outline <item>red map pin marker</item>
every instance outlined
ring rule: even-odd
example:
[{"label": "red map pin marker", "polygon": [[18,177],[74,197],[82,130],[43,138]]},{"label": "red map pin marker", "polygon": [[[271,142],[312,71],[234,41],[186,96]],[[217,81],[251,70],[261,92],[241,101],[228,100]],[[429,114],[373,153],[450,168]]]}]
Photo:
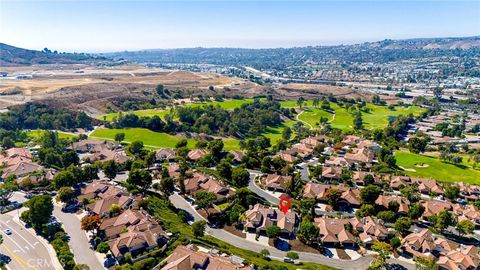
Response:
[{"label": "red map pin marker", "polygon": [[279,204],[280,208],[285,215],[289,209],[291,205],[290,199],[287,197],[283,197],[282,199],[281,197]]}]

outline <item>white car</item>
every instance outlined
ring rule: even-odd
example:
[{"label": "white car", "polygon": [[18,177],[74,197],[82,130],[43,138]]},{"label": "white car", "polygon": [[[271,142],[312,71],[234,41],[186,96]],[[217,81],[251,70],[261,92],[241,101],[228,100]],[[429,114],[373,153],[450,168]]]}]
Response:
[{"label": "white car", "polygon": [[4,232],[6,235],[11,235],[12,233],[13,232],[9,229],[5,229]]}]

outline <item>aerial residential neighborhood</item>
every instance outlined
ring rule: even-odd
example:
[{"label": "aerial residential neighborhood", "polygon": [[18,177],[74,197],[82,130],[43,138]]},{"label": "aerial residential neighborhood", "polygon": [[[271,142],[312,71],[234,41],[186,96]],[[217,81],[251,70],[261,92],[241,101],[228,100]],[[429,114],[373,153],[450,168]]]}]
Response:
[{"label": "aerial residential neighborhood", "polygon": [[476,1],[137,1],[20,1],[1,2],[0,69],[0,270],[458,270],[480,270],[480,2]]}]

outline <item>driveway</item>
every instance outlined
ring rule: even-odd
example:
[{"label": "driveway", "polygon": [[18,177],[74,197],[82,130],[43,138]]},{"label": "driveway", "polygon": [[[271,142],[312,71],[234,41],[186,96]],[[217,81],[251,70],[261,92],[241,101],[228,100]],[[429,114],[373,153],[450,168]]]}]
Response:
[{"label": "driveway", "polygon": [[[40,236],[36,235],[33,229],[29,228],[28,229],[19,221],[18,216],[19,212],[15,210],[0,216],[0,229],[1,229],[4,242],[0,247],[0,253],[9,257],[12,260],[7,264],[7,268],[13,270],[24,270],[35,269],[39,270],[56,269],[63,269],[60,264],[57,258],[53,247],[49,245],[47,241]],[[4,233],[4,229],[10,229],[13,233],[9,235]]]},{"label": "driveway", "polygon": [[261,172],[260,171],[252,170],[247,170],[250,174],[250,180],[248,186],[248,188],[259,196],[263,198],[269,202],[274,205],[278,205],[280,200],[276,197],[262,189],[255,185],[254,181],[257,176],[261,174]]},{"label": "driveway", "polygon": [[[209,228],[206,229],[206,233],[214,237],[237,247],[248,250],[259,252],[263,249],[268,249],[272,257],[280,260],[286,256],[286,252],[284,252],[272,247],[267,247],[263,244],[254,242],[244,238],[239,237],[221,229]],[[303,252],[298,252],[301,261],[308,262],[312,262],[337,268],[342,269],[362,270],[367,269],[372,259],[372,257],[368,255],[360,258],[354,261],[348,260],[342,260],[330,258],[322,255]],[[177,194],[173,194],[169,198],[173,205],[190,213],[194,217],[195,221],[204,220],[190,204]],[[395,259],[396,260],[389,260],[393,263],[398,263],[404,266],[408,269],[415,269],[414,265],[409,264]]]},{"label": "driveway", "polygon": [[77,264],[84,264],[88,265],[92,269],[104,269],[103,264],[97,257],[95,252],[90,245],[89,240],[85,233],[81,228],[80,221],[76,215],[72,213],[66,213],[61,211],[61,207],[55,204],[54,209],[54,216],[62,223],[65,230],[70,238],[69,245],[71,249],[74,254],[74,258]]}]

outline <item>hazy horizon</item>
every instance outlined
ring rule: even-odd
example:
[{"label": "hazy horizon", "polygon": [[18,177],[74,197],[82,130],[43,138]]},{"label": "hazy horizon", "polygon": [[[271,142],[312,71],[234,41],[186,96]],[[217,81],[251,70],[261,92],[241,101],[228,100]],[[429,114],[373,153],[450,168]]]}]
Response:
[{"label": "hazy horizon", "polygon": [[370,42],[388,39],[437,38],[478,36],[480,27],[480,2],[445,1],[367,2],[359,1],[341,2],[319,1],[296,2],[286,1],[212,1],[208,2],[194,1],[122,1],[118,2],[102,1],[1,1],[0,6],[0,42],[18,47],[41,50],[45,47],[57,51],[104,53],[108,52],[201,47],[208,48],[280,48],[310,46],[324,46]]}]

